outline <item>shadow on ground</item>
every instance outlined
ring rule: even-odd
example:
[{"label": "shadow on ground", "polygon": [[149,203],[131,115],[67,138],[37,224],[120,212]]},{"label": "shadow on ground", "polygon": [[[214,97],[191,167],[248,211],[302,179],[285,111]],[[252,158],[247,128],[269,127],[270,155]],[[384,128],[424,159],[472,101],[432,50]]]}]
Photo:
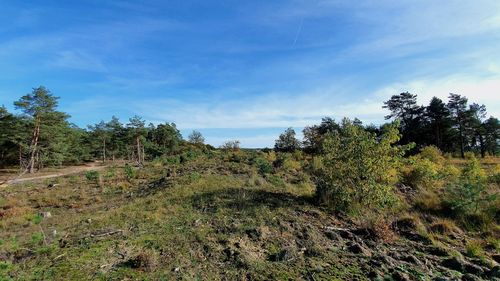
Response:
[{"label": "shadow on ground", "polygon": [[233,209],[233,210],[245,212],[250,212],[266,207],[272,210],[279,208],[294,208],[300,206],[308,205],[313,203],[313,198],[309,196],[298,196],[287,193],[273,192],[262,190],[239,188],[221,190],[192,195],[189,199],[192,203],[193,207],[203,212],[208,212],[212,213],[221,208]]}]

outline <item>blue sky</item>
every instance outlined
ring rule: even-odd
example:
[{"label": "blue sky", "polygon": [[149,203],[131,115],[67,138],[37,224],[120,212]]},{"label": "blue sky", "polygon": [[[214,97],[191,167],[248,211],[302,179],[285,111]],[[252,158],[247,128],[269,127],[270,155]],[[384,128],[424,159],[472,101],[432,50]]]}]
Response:
[{"label": "blue sky", "polygon": [[60,109],[72,115],[71,121],[80,126],[110,119],[115,114],[125,123],[130,116],[137,114],[154,123],[175,122],[186,137],[192,129],[199,129],[211,144],[218,145],[228,139],[239,139],[245,147],[272,146],[279,133],[286,127],[300,128],[319,122],[323,116],[342,117],[358,117],[366,123],[381,123],[386,113],[381,107],[384,100],[403,91],[410,91],[418,95],[421,103],[427,103],[433,95],[445,98],[451,92],[466,95],[472,101],[486,104],[490,115],[500,116],[500,1],[489,0],[355,1],[229,1],[0,1],[0,102],[12,110],[12,102],[36,86],[44,85],[60,98]]}]

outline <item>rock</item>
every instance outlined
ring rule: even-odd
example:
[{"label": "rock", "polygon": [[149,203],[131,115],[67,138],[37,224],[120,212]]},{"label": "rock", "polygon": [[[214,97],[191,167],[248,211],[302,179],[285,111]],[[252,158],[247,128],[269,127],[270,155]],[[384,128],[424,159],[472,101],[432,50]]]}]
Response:
[{"label": "rock", "polygon": [[325,236],[331,240],[338,241],[342,240],[340,236],[335,232],[333,231],[328,230],[324,232]]},{"label": "rock", "polygon": [[372,257],[372,258],[369,263],[378,268],[380,268],[385,266],[390,267],[395,267],[397,262],[397,261],[392,258],[392,257],[384,255],[379,255]]},{"label": "rock", "polygon": [[287,261],[293,259],[292,254],[289,250],[285,249],[284,249],[279,252],[271,255],[269,256],[269,260],[277,262],[282,261]]},{"label": "rock", "polygon": [[255,240],[259,240],[262,236],[261,232],[257,229],[249,229],[245,231],[247,232],[246,233],[250,239]]},{"label": "rock", "polygon": [[466,263],[464,268],[466,273],[474,274],[476,275],[480,275],[484,274],[484,273],[483,269],[479,266],[474,264],[468,263]]},{"label": "rock", "polygon": [[357,243],[351,243],[353,244],[349,245],[347,249],[351,252],[355,254],[361,254],[365,256],[371,256],[371,252],[367,249]]},{"label": "rock", "polygon": [[412,241],[419,242],[426,244],[430,244],[432,243],[431,239],[416,232],[402,232],[401,235],[406,238]]},{"label": "rock", "polygon": [[50,218],[52,217],[51,212],[41,212],[39,213],[41,217],[46,218]]},{"label": "rock", "polygon": [[434,281],[447,281],[450,280],[444,277],[435,277],[431,280]]},{"label": "rock", "polygon": [[403,218],[395,221],[391,224],[391,228],[396,231],[399,232],[410,232],[416,230],[417,227],[415,219],[409,217],[407,218]]},{"label": "rock", "polygon": [[462,275],[462,280],[465,281],[477,281],[482,280],[479,277],[469,273]]},{"label": "rock", "polygon": [[432,255],[443,257],[447,256],[449,255],[446,249],[440,248],[442,247],[431,246],[426,249],[426,252]]},{"label": "rock", "polygon": [[352,240],[354,240],[355,239],[353,234],[350,231],[342,229],[339,229],[338,232],[341,237],[345,239]]},{"label": "rock", "polygon": [[396,281],[411,281],[410,276],[409,278],[408,274],[401,272],[397,271],[392,274],[392,279]]},{"label": "rock", "polygon": [[461,272],[464,272],[465,266],[465,265],[464,261],[459,259],[455,257],[451,257],[442,261],[442,266],[446,267],[453,270]]},{"label": "rock", "polygon": [[178,267],[176,267],[171,270],[174,272],[179,272],[180,270],[180,268]]},{"label": "rock", "polygon": [[417,265],[421,265],[422,264],[415,256],[411,255],[407,255],[401,258],[402,261],[405,261],[409,263]]},{"label": "rock", "polygon": [[491,278],[500,278],[500,266],[496,266],[494,267],[488,272],[488,276]]},{"label": "rock", "polygon": [[494,260],[498,263],[500,263],[500,254],[495,254],[491,256],[493,260]]}]

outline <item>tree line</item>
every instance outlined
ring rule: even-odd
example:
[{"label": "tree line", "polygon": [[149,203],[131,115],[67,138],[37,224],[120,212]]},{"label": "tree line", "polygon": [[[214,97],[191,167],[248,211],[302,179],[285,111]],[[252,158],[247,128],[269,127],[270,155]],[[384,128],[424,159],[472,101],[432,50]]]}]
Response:
[{"label": "tree line", "polygon": [[[458,154],[463,158],[467,150],[482,156],[499,154],[500,121],[493,116],[487,117],[486,106],[475,103],[469,104],[467,97],[456,94],[450,94],[446,103],[437,97],[433,97],[427,106],[417,104],[417,95],[405,92],[398,95],[394,95],[382,106],[391,112],[384,118],[398,120],[401,137],[397,144],[401,145],[414,144],[413,152],[419,151],[423,147],[432,145],[444,152]],[[325,117],[320,124],[306,127],[303,131],[304,138],[302,142],[297,139],[295,131],[291,127],[280,135],[275,144],[275,150],[281,152],[290,152],[301,149],[309,153],[317,154],[321,152],[325,136],[330,133],[338,132],[342,126],[330,117]],[[353,124],[363,127],[366,131],[381,135],[388,124],[384,124],[380,126],[370,125],[364,126],[359,119],[354,119]]]},{"label": "tree line", "polygon": [[[178,152],[186,145],[204,145],[204,138],[200,132],[194,131],[185,141],[174,123],[154,124],[146,124],[145,120],[138,116],[131,117],[127,123],[122,123],[116,116],[107,122],[103,121],[83,129],[69,122],[69,115],[58,110],[58,97],[54,96],[47,88],[40,86],[13,103],[22,114],[11,113],[4,106],[0,107],[0,166],[19,166],[24,171],[32,173],[44,167],[74,164],[95,160],[110,161],[117,159],[126,159],[141,165],[144,161]],[[417,104],[417,95],[406,92],[392,97],[382,105],[391,112],[385,118],[398,120],[401,137],[398,143],[402,145],[414,143],[416,149],[433,144],[444,152],[457,153],[463,157],[466,151],[471,151],[481,155],[498,155],[500,126],[498,119],[492,116],[487,118],[486,106],[475,103],[469,104],[466,97],[451,93],[447,102],[435,97],[425,106]],[[341,125],[329,117],[325,117],[320,124],[306,127],[303,131],[304,139],[299,141],[294,130],[290,128],[280,135],[275,145],[275,151],[290,152],[301,149],[310,154],[320,153],[326,134],[340,131]],[[389,124],[364,126],[360,120],[354,119],[352,123],[380,136]],[[225,143],[222,148],[227,149],[239,147],[239,141]]]},{"label": "tree line", "polygon": [[[94,160],[113,161],[117,159],[127,159],[141,165],[145,160],[175,153],[184,142],[179,131],[174,123],[167,123],[156,125],[152,124],[146,125],[145,120],[138,116],[131,117],[125,125],[116,116],[107,122],[103,121],[83,129],[69,122],[69,115],[57,110],[59,98],[55,96],[46,88],[41,86],[14,102],[15,109],[21,110],[22,114],[12,114],[4,106],[0,107],[0,166],[20,166],[24,171],[32,173],[44,167],[76,164]],[[200,133],[195,131],[189,138],[193,144],[199,144],[205,142]]]}]

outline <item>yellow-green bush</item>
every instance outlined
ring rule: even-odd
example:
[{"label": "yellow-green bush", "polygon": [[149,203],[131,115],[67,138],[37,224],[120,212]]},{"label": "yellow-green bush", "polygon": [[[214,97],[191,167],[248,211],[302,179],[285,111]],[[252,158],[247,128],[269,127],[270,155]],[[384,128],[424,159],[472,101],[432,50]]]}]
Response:
[{"label": "yellow-green bush", "polygon": [[459,181],[450,185],[446,197],[447,202],[457,217],[466,218],[469,223],[477,221],[475,224],[488,224],[493,221],[494,211],[495,201],[497,201],[497,194],[494,192],[489,192],[488,189],[486,173],[482,168],[478,159],[468,154],[468,160],[463,169]]},{"label": "yellow-green bush", "polygon": [[438,165],[443,165],[446,159],[444,157],[441,151],[437,147],[433,146],[427,146],[423,148],[422,148],[419,154],[422,159],[426,159]]},{"label": "yellow-green bush", "polygon": [[406,166],[402,171],[403,179],[404,183],[411,186],[415,188],[427,188],[432,187],[436,185],[439,178],[440,166],[437,164],[426,158],[423,158],[418,155],[412,157],[408,159]]},{"label": "yellow-green bush", "polygon": [[378,137],[374,134],[367,131],[362,127],[353,123],[349,119],[344,119],[339,130],[326,136],[323,145],[323,167],[317,177],[317,195],[320,202],[340,211],[357,211],[371,209],[379,210],[390,205],[396,201],[393,187],[390,183],[392,179],[390,171],[396,168],[405,149],[393,145],[400,138],[397,122],[385,127],[382,136]]}]

